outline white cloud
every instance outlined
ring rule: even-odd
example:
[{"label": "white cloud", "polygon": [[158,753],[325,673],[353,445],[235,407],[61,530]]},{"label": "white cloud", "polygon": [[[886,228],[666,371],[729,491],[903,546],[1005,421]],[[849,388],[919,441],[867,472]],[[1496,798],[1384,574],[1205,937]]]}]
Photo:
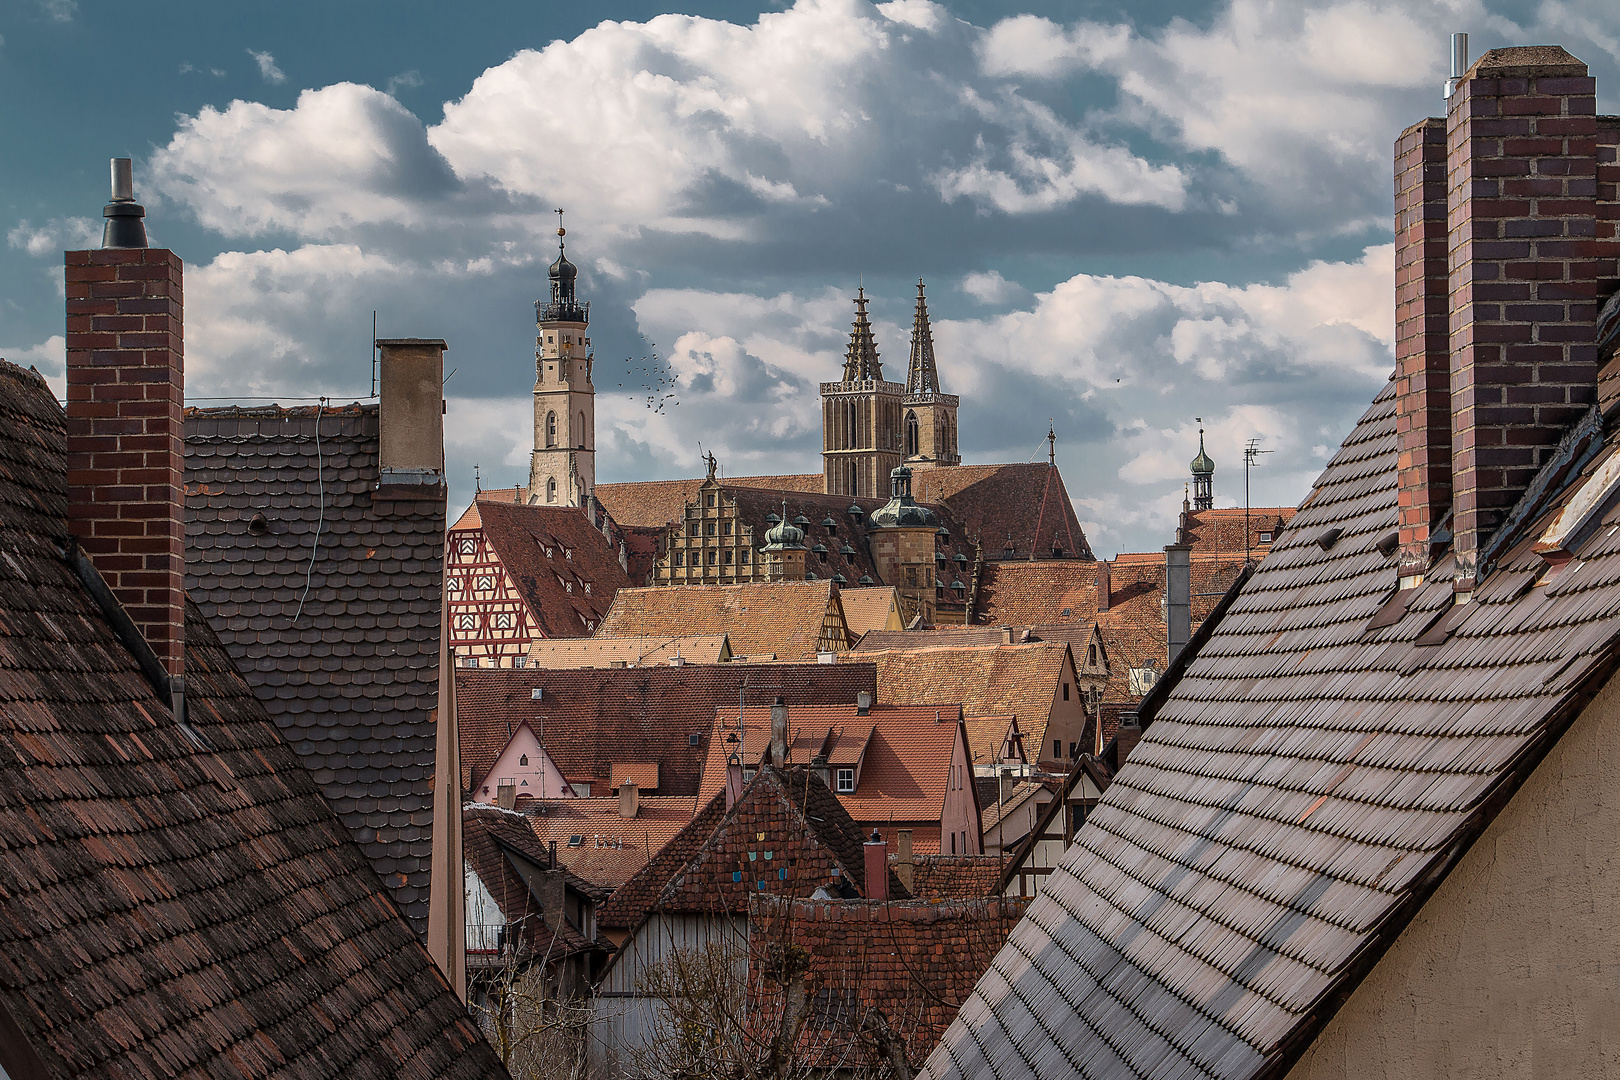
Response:
[{"label": "white cloud", "polygon": [[14,248],[19,248],[36,257],[99,246],[103,227],[102,223],[89,218],[72,217],[53,219],[41,226],[35,227],[25,218],[7,233],[8,244]]},{"label": "white cloud", "polygon": [[65,336],[53,335],[43,342],[30,346],[0,346],[0,358],[23,367],[34,367],[43,375],[59,401],[65,401]]},{"label": "white cloud", "polygon": [[252,49],[246,49],[247,54],[255,61],[262,79],[267,83],[274,85],[285,83],[286,76],[277,64],[272,54],[267,51],[256,51]]},{"label": "white cloud", "polygon": [[69,22],[73,20],[78,10],[77,0],[42,0],[41,6],[48,17],[54,21],[61,22]]},{"label": "white cloud", "polygon": [[970,272],[961,279],[960,286],[961,290],[981,303],[988,304],[1000,304],[1028,296],[1028,292],[1021,286],[1004,278],[998,270]]},{"label": "white cloud", "polygon": [[414,89],[424,85],[424,81],[418,70],[412,69],[390,77],[387,81],[383,91],[390,96],[394,96],[400,88]]},{"label": "white cloud", "polygon": [[1081,23],[1069,31],[1045,17],[1023,14],[1000,20],[982,38],[978,47],[979,62],[985,73],[994,76],[1021,76],[1042,79],[1058,78],[1086,68],[1096,68],[1122,56],[1131,38],[1130,27]]}]

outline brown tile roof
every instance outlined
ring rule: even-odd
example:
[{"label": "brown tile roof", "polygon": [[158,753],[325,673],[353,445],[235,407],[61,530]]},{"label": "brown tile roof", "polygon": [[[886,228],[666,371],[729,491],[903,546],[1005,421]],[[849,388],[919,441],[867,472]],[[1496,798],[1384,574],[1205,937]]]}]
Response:
[{"label": "brown tile roof", "polygon": [[543,634],[549,638],[579,638],[591,636],[609,609],[617,592],[630,582],[616,551],[598,530],[591,526],[581,508],[514,505],[485,500],[477,505],[483,530]]},{"label": "brown tile roof", "polygon": [[677,656],[686,663],[709,664],[722,662],[730,657],[729,644],[725,634],[670,637],[649,637],[550,639],[533,642],[528,655],[529,666],[547,669],[666,665]]},{"label": "brown tile roof", "polygon": [[[993,794],[984,803],[984,808],[982,812],[983,826],[986,832],[1006,816],[1046,789],[1044,784],[1029,780],[1018,780],[1009,788],[1001,792],[1002,798],[997,802]],[[996,778],[990,778],[993,785]]]},{"label": "brown tile roof", "polygon": [[914,858],[912,895],[917,899],[936,903],[943,900],[958,900],[996,896],[1001,890],[1000,881],[1005,860],[1001,856],[933,854]]},{"label": "brown tile roof", "polygon": [[893,586],[869,588],[840,588],[840,597],[844,610],[846,622],[852,634],[857,637],[870,631],[887,629],[893,613],[899,610],[899,593]]},{"label": "brown tile roof", "polygon": [[772,896],[754,897],[749,916],[750,963],[747,983],[751,1014],[769,1026],[779,1021],[782,990],[773,962],[789,947],[802,951],[808,963],[805,986],[813,1001],[796,1056],[802,1066],[839,1069],[892,1067],[871,1034],[878,1026],[894,1032],[913,1068],[926,1057],[1025,910],[1027,901],[1009,898],[982,898],[934,903],[795,900]]},{"label": "brown tile roof", "polygon": [[[825,785],[810,770],[801,767],[784,771],[762,766],[729,811],[722,791],[710,799],[689,825],[598,911],[601,926],[634,929],[650,911],[740,914],[747,911],[750,898],[762,892],[804,896],[839,878],[866,892],[861,830]],[[905,896],[905,891],[890,873],[891,895]]]},{"label": "brown tile roof", "polygon": [[241,676],[196,605],[187,605],[185,654],[188,719],[203,745],[184,734],[65,558],[67,487],[64,414],[39,375],[0,361],[0,793],[0,1010],[19,1030],[5,1042],[11,1054],[30,1047],[48,1076],[489,1077],[506,1075],[336,815]]},{"label": "brown tile roof", "polygon": [[750,697],[781,694],[793,705],[851,702],[859,692],[875,693],[875,668],[868,664],[687,665],[679,667],[542,671],[538,669],[458,669],[456,673],[463,773],[469,790],[482,780],[519,725],[526,721],[544,740],[545,749],[570,782],[607,783],[614,761],[660,761],[660,794],[695,796],[716,708],[735,703],[746,685]]},{"label": "brown tile roof", "polygon": [[1026,644],[928,648],[859,654],[877,665],[878,700],[887,704],[959,703],[966,716],[1016,716],[1030,752],[1044,744],[1045,731],[1069,649],[1065,642],[1035,642]]},{"label": "brown tile roof", "polygon": [[522,808],[527,825],[541,845],[555,844],[558,863],[583,880],[611,891],[625,883],[693,819],[697,804],[692,796],[639,795],[637,817],[622,817],[618,796],[607,798],[533,800]]},{"label": "brown tile roof", "polygon": [[736,658],[772,658],[782,662],[815,661],[829,607],[837,603],[837,589],[829,580],[721,585],[680,585],[621,590],[597,631],[600,637],[674,636],[684,634],[728,634]]},{"label": "brown tile roof", "polygon": [[1066,556],[1089,561],[1093,555],[1058,469],[1049,465],[1034,464],[970,465],[914,470],[913,493],[919,502],[944,503],[965,528],[967,535],[982,542],[986,558],[1001,557],[1010,532],[1016,555],[1049,557],[1057,547]]},{"label": "brown tile roof", "polygon": [[[563,918],[558,919],[555,932],[547,923],[543,907],[522,875],[513,866],[506,852],[511,851],[539,868],[549,865],[545,851],[540,848],[523,815],[489,805],[467,804],[463,811],[463,836],[464,858],[497,905],[524,952],[518,959],[541,957],[553,960],[574,954],[602,949]],[[594,899],[606,899],[603,891],[587,881],[577,878],[568,884]]]},{"label": "brown tile roof", "polygon": [[[1184,519],[1186,542],[1192,546],[1194,555],[1241,555],[1245,550],[1245,523],[1247,519],[1248,548],[1256,559],[1263,556],[1298,511],[1293,507],[1253,507],[1246,511],[1240,507],[1187,512]],[[1262,540],[1262,534],[1269,534],[1269,538]]]},{"label": "brown tile roof", "polygon": [[658,788],[659,778],[659,762],[655,761],[613,761],[611,768],[610,784],[615,791],[627,780],[632,781],[640,791],[654,791]]},{"label": "brown tile roof", "polygon": [[[855,791],[837,796],[852,818],[866,827],[889,828],[891,822],[939,823],[948,784],[950,757],[957,731],[958,707],[952,704],[874,706],[865,716],[858,715],[856,704],[789,706],[790,762],[803,765],[835,743],[851,748],[852,754],[829,753],[829,764],[861,762]],[[702,801],[723,789],[728,755],[737,747],[726,738],[738,730],[738,709],[717,709],[698,796]],[[747,765],[757,764],[768,751],[771,728],[771,707],[761,706],[744,709],[743,744]]]},{"label": "brown tile roof", "polygon": [[[331,407],[186,409],[186,587],[251,685],[420,935],[426,931],[431,838],[429,823],[436,709],[445,505],[442,486],[421,502],[374,498],[379,477],[377,405]],[[267,528],[261,535],[249,527],[255,514],[263,514]]]},{"label": "brown tile roof", "polygon": [[[998,716],[964,716],[964,725],[967,731],[970,759],[975,762],[987,764],[1002,761],[1010,733],[1017,721],[1015,716],[1009,714]],[[1025,747],[1025,757],[1032,763],[1039,757],[1035,747]],[[1020,743],[1023,738],[1021,730],[1018,734]]]},{"label": "brown tile roof", "polygon": [[[1620,511],[1601,509],[1586,537],[1575,541],[1574,562],[1538,586],[1548,566],[1530,549],[1551,518],[1620,446],[1620,432],[1578,428],[1548,466],[1548,490],[1527,496],[1498,537],[1495,569],[1484,575],[1469,604],[1453,606],[1454,560],[1446,553],[1387,625],[1372,625],[1397,585],[1395,562],[1375,545],[1398,526],[1396,414],[1393,384],[1386,386],[1177,684],[922,1076],[985,1075],[986,1060],[1063,1060],[1066,1053],[1104,1055],[1103,1044],[1080,1033],[1105,1030],[1107,1059],[1096,1068],[1111,1075],[1249,1076],[1266,1067],[1288,1067],[1288,1048],[1306,1044],[1561,733],[1563,724],[1612,675],[1620,619],[1620,553],[1611,536]],[[1026,1009],[1051,1019],[1039,1030],[1011,1020]],[[1340,536],[1326,551],[1315,540],[1331,526]]]},{"label": "brown tile roof", "polygon": [[1004,625],[1025,626],[1073,621],[1089,623],[1097,610],[1096,582],[1100,563],[1093,561],[1044,559],[1035,561],[1013,560],[988,560],[982,574],[976,609],[977,621],[994,626]]},{"label": "brown tile roof", "polygon": [[[594,490],[595,496],[621,526],[661,526],[681,519],[684,505],[696,501],[704,478],[598,484]],[[720,477],[726,487],[753,488],[810,493],[824,493],[824,482],[821,473],[776,476]]]},{"label": "brown tile roof", "polygon": [[864,633],[854,648],[858,652],[870,652],[942,646],[988,645],[1000,643],[1003,639],[999,626],[964,626],[940,626],[928,629],[894,631],[872,630]]}]

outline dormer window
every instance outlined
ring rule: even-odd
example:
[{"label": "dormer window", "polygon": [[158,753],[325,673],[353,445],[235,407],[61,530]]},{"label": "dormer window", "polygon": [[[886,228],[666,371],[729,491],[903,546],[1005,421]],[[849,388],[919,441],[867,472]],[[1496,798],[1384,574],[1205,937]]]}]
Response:
[{"label": "dormer window", "polygon": [[1273,539],[1273,532],[1269,530],[1261,531],[1258,535],[1258,541],[1261,543],[1271,543]]},{"label": "dormer window", "polygon": [[835,778],[836,792],[841,793],[853,793],[855,789],[855,770],[851,768],[838,768],[836,772]]}]

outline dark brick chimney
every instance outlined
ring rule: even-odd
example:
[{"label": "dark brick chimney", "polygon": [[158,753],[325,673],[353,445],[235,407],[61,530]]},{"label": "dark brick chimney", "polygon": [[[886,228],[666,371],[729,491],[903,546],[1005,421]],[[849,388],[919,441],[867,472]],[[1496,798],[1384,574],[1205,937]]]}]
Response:
[{"label": "dark brick chimney", "polygon": [[1452,505],[1451,446],[1446,122],[1432,117],[1405,130],[1395,143],[1395,333],[1399,494],[1400,575],[1404,578],[1425,574],[1430,560],[1430,538]]},{"label": "dark brick chimney", "polygon": [[1503,521],[1567,426],[1596,400],[1595,320],[1599,278],[1615,271],[1600,264],[1597,205],[1595,85],[1584,64],[1556,45],[1490,50],[1458,82],[1446,120],[1449,203],[1450,336],[1454,534],[1460,592],[1473,589],[1480,546]]},{"label": "dark brick chimney", "polygon": [[[168,673],[183,675],[183,387],[182,262],[172,251],[141,246],[72,251],[65,253],[67,422],[69,529]],[[122,218],[139,209],[115,183],[114,202]],[[132,236],[109,229],[110,244]]]}]

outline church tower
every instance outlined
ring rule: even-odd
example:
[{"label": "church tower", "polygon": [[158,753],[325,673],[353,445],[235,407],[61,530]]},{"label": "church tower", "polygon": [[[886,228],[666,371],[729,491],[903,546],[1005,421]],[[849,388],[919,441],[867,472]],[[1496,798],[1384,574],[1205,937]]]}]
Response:
[{"label": "church tower", "polygon": [[1192,509],[1201,511],[1213,509],[1213,491],[1212,486],[1215,463],[1207,455],[1204,445],[1204,430],[1199,427],[1200,446],[1198,455],[1189,463],[1192,477]]},{"label": "church tower", "polygon": [[527,501],[538,505],[581,506],[594,487],[594,388],[591,381],[592,354],[588,335],[589,303],[577,303],[575,288],[578,269],[565,257],[565,229],[559,225],[559,258],[550,266],[551,301],[536,301],[537,321],[536,356],[537,377],[534,389],[534,439]]},{"label": "church tower", "polygon": [[906,390],[902,384],[884,381],[866,306],[868,302],[861,287],[855,300],[856,312],[841,381],[819,384],[823,402],[824,462],[824,484],[826,493],[879,498],[886,480],[902,459],[901,404]]},{"label": "church tower", "polygon": [[940,392],[923,281],[919,279],[904,408],[903,429],[905,464],[913,469],[958,465],[961,461],[958,449],[956,419],[959,397]]}]

